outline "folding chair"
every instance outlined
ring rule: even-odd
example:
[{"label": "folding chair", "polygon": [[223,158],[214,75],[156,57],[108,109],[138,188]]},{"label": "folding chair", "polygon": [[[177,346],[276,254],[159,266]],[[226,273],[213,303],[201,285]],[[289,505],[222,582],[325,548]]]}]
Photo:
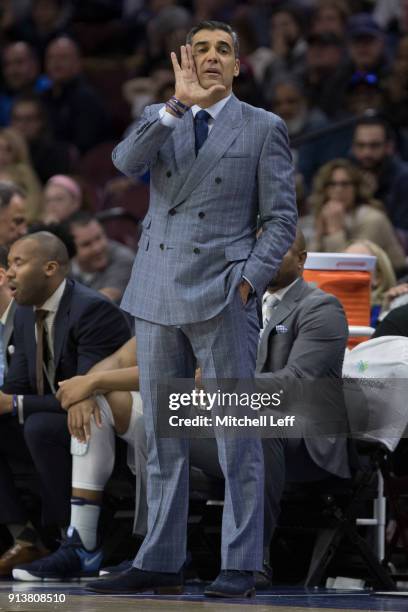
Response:
[{"label": "folding chair", "polygon": [[[387,468],[390,455],[395,449],[408,424],[408,413],[406,409],[408,361],[408,339],[396,335],[365,341],[346,354],[343,372],[348,412],[352,434],[357,443],[357,448],[363,464],[351,481],[352,493],[348,504],[343,507],[337,502],[336,492],[327,491],[332,504],[328,512],[334,524],[320,533],[316,543],[306,582],[306,586],[314,586],[320,583],[327,567],[345,536],[365,562],[374,586],[390,589],[395,588],[395,583],[386,569],[385,542],[386,500],[384,494],[384,476],[388,481]],[[369,491],[374,479],[376,483],[376,492],[372,495],[373,516],[369,518],[359,518],[360,506],[370,497]],[[375,528],[375,550],[374,553],[357,531],[357,526],[370,526]],[[361,383],[353,389],[355,379]]]}]

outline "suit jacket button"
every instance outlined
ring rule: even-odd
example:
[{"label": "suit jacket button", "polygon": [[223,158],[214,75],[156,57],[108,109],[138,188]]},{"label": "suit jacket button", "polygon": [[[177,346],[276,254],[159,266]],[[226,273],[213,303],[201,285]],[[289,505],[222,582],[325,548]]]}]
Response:
[{"label": "suit jacket button", "polygon": [[215,183],[220,184],[222,181],[221,177],[216,177],[215,179]]},{"label": "suit jacket button", "polygon": [[172,173],[169,169],[166,173],[166,175],[169,179],[172,175]]},{"label": "suit jacket button", "polygon": [[195,254],[199,254],[200,253],[200,249],[197,247],[196,246],[193,250],[193,251]]},{"label": "suit jacket button", "polygon": [[165,250],[163,249],[165,248],[163,243],[162,243],[159,245],[161,250]]},{"label": "suit jacket button", "polygon": [[205,217],[205,213],[202,211],[198,213],[199,218],[202,219]]},{"label": "suit jacket button", "polygon": [[175,215],[177,211],[175,210],[177,209],[173,208],[171,209],[170,209],[168,214],[172,215],[171,216]]}]

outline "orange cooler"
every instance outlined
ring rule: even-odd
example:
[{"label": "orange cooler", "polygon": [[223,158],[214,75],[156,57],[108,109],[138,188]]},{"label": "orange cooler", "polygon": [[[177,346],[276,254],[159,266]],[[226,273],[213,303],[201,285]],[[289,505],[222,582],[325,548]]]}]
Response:
[{"label": "orange cooler", "polygon": [[371,304],[370,295],[371,273],[375,270],[376,256],[335,253],[316,253],[312,252],[308,254],[305,266],[304,279],[323,290],[336,296],[343,305],[349,326],[370,326],[370,312]]}]

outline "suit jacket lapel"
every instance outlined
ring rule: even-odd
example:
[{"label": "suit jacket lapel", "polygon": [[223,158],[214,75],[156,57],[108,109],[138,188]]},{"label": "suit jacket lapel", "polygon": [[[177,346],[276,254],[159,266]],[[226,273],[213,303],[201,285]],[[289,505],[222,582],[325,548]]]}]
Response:
[{"label": "suit jacket lapel", "polygon": [[70,310],[72,293],[74,285],[72,281],[68,280],[59,305],[54,324],[54,360],[55,368],[56,370],[61,357],[63,347],[65,342],[65,338],[68,331],[68,319]]},{"label": "suit jacket lapel", "polygon": [[[242,112],[241,105],[234,94],[221,111],[216,120],[207,139],[200,150],[199,155],[195,158],[194,145],[194,128],[193,124],[192,113],[188,113],[191,115],[191,138],[183,134],[186,141],[184,145],[182,143],[182,160],[184,161],[186,153],[192,149],[193,162],[183,185],[175,200],[176,206],[182,202],[217,164],[222,156],[228,149],[244,126],[245,122],[242,118]],[[176,150],[180,144],[179,139],[175,142]]]},{"label": "suit jacket lapel", "polygon": [[196,159],[195,152],[195,139],[193,119],[193,115],[191,111],[188,111],[180,122],[180,126],[175,129],[172,136],[174,144],[174,153],[178,170],[185,177],[189,172]]},{"label": "suit jacket lapel", "polygon": [[259,348],[257,370],[262,369],[268,354],[269,337],[274,328],[288,317],[297,306],[299,301],[310,288],[304,280],[300,279],[287,293],[276,307],[262,335]]},{"label": "suit jacket lapel", "polygon": [[14,316],[17,305],[14,299],[10,307],[7,317],[3,332],[3,341],[4,349],[6,350],[11,338],[13,332],[14,324]]}]

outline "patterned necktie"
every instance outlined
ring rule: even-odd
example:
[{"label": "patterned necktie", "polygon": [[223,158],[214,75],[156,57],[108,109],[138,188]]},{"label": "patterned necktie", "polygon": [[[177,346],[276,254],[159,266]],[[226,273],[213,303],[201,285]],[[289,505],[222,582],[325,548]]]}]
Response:
[{"label": "patterned necktie", "polygon": [[279,302],[279,298],[272,294],[268,294],[264,301],[262,309],[263,327],[261,331],[261,335],[263,334],[273,314],[275,308]]},{"label": "patterned necktie", "polygon": [[36,360],[36,383],[38,395],[44,395],[44,378],[43,365],[46,360],[48,352],[47,347],[47,343],[45,323],[45,319],[49,313],[47,312],[49,311],[40,309],[35,311],[35,316],[37,335]]},{"label": "patterned necktie", "polygon": [[195,148],[196,156],[204,143],[208,136],[209,129],[208,122],[211,116],[208,112],[204,110],[200,110],[195,116],[194,120],[195,140]]},{"label": "patterned necktie", "polygon": [[0,322],[0,385],[2,385],[4,380],[5,361],[6,359],[6,347],[4,347],[3,340],[4,327],[3,323]]}]

